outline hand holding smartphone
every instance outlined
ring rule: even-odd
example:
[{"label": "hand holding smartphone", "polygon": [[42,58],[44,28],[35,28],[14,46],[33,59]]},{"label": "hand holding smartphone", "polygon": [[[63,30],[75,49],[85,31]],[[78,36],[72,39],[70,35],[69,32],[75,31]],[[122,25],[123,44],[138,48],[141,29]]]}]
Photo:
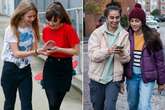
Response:
[{"label": "hand holding smartphone", "polygon": [[124,52],[123,51],[124,46],[116,46],[114,50],[115,55],[116,54],[120,54]]},{"label": "hand holding smartphone", "polygon": [[116,49],[123,49],[125,47],[123,46],[116,46]]},{"label": "hand holding smartphone", "polygon": [[54,49],[55,43],[53,40],[50,40],[46,42],[43,47],[44,50],[50,50]]},{"label": "hand holding smartphone", "polygon": [[46,49],[50,51],[52,50],[55,50],[56,48],[57,47],[54,47]]}]

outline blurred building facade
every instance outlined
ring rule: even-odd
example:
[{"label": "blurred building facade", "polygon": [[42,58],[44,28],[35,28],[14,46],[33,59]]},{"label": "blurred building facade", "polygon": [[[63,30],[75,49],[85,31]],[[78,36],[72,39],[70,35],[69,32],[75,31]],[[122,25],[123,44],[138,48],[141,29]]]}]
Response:
[{"label": "blurred building facade", "polygon": [[[82,0],[32,0],[36,5],[40,13],[41,12],[45,11],[45,10],[48,4],[52,2],[53,1],[59,1],[63,4],[66,9],[80,7],[82,7]],[[6,15],[10,16],[11,15],[13,11],[19,3],[21,0],[0,0],[0,13]]]},{"label": "blurred building facade", "polygon": [[158,4],[159,2],[158,6],[160,10],[160,13],[163,15],[165,15],[165,0],[158,0]]},{"label": "blurred building facade", "polygon": [[6,15],[10,15],[11,13],[12,11],[13,13],[15,1],[13,0],[0,0],[0,14]]},{"label": "blurred building facade", "polygon": [[147,14],[149,14],[155,9],[159,9],[160,10],[160,14],[163,15],[165,15],[165,0],[134,0],[137,2],[141,4],[144,10],[145,10]]},{"label": "blurred building facade", "polygon": [[[76,29],[79,33],[79,35],[83,36],[82,35],[82,25],[83,7],[82,9],[83,5],[83,4],[82,0],[32,0],[36,5],[38,9],[41,20],[41,22],[45,23],[43,22],[45,21],[44,17],[45,19],[44,13],[48,5],[49,4],[53,1],[60,1],[68,12],[71,18],[73,24],[75,25]],[[0,14],[4,15],[9,16],[13,13],[14,10],[17,6],[21,0],[0,0]],[[81,31],[81,35],[80,33]]]},{"label": "blurred building facade", "polygon": [[[111,1],[116,1],[120,3],[122,8],[122,15],[128,15],[128,14],[133,7],[135,3],[135,0],[108,0],[108,2],[105,2],[105,3],[102,8],[102,14],[90,13],[84,12],[85,17],[84,20],[85,25],[84,26],[85,29],[84,34],[86,37],[89,37],[90,35],[96,27],[99,17],[103,15],[103,12],[105,8],[106,4],[113,2]],[[95,2],[99,2],[98,0]],[[85,1],[87,0],[83,0]]]},{"label": "blurred building facade", "polygon": [[[109,3],[113,1],[116,1],[120,3],[122,8],[122,15],[128,15],[128,14],[131,10],[134,7],[135,3],[140,3],[142,7],[145,11],[147,15],[151,15],[149,14],[155,9],[159,9],[162,15],[163,13],[165,16],[165,0],[110,0],[103,5],[105,6],[101,8],[104,9],[106,4],[109,2]],[[102,15],[98,14],[92,13],[89,14],[85,12],[84,11],[85,15],[85,30],[84,28],[85,32],[85,36],[88,36],[86,37],[90,36],[90,35],[96,27],[96,25],[100,16]],[[92,1],[99,2],[99,0],[95,1],[97,0],[94,0]],[[83,1],[87,1],[89,0],[85,0]],[[105,1],[107,0],[103,0]]]}]

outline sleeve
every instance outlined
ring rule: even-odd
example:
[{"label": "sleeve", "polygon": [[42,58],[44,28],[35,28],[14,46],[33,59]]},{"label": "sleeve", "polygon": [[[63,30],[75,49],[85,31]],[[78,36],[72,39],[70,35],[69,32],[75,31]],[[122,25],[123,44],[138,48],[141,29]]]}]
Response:
[{"label": "sleeve", "polygon": [[93,32],[90,37],[88,43],[88,55],[91,61],[96,62],[98,63],[103,61],[107,58],[109,57],[108,48],[102,48],[101,45],[102,40],[101,42],[100,39],[98,37],[97,33]]},{"label": "sleeve", "polygon": [[118,57],[120,58],[120,62],[124,63],[122,64],[129,62],[130,60],[130,43],[128,34],[126,34],[124,38],[122,46],[123,44],[124,46],[123,52],[124,51],[122,56]]},{"label": "sleeve", "polygon": [[67,37],[69,38],[66,40],[69,40],[69,44],[71,48],[72,46],[72,48],[76,46],[75,45],[80,43],[80,41],[75,29],[71,26],[70,27],[68,30]]},{"label": "sleeve", "polygon": [[6,42],[13,43],[17,42],[17,38],[16,35],[14,35],[13,31],[12,31],[10,26],[8,26],[5,31],[4,40]]},{"label": "sleeve", "polygon": [[162,50],[155,52],[154,56],[156,57],[154,57],[155,59],[156,66],[157,68],[158,75],[157,79],[158,77],[157,82],[159,84],[165,84],[165,60],[163,50]]}]

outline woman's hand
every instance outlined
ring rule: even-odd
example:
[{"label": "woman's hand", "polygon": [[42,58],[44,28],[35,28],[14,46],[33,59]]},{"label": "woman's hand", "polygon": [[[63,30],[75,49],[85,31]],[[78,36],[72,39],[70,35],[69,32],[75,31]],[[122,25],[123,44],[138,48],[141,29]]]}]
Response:
[{"label": "woman's hand", "polygon": [[37,53],[43,55],[47,56],[51,54],[52,52],[53,54],[53,50],[54,52],[56,45],[55,47],[55,42],[51,40],[48,41],[44,44],[42,48],[37,49]]},{"label": "woman's hand", "polygon": [[108,49],[109,54],[111,55],[112,54],[116,54],[123,55],[123,48],[117,48],[117,46],[112,46],[112,47]]},{"label": "woman's hand", "polygon": [[46,50],[46,53],[49,55],[55,52],[58,52],[60,49],[60,47],[56,46],[54,46]]},{"label": "woman's hand", "polygon": [[120,83],[120,91],[119,92],[123,95],[125,90],[124,83]]},{"label": "woman's hand", "polygon": [[158,85],[158,93],[161,93],[161,91],[165,90],[165,84],[160,84],[162,85]]},{"label": "woman's hand", "polygon": [[114,53],[117,54],[118,54],[122,56],[123,54],[123,49],[120,49],[116,48],[115,50],[114,48]]},{"label": "woman's hand", "polygon": [[37,48],[37,53],[43,55],[48,56],[48,54],[45,49],[41,48],[39,48],[38,50]]},{"label": "woman's hand", "polygon": [[55,41],[51,40],[47,41],[43,46],[42,49],[46,51],[47,50],[53,48],[54,48],[55,44]]},{"label": "woman's hand", "polygon": [[79,52],[79,44],[77,44],[72,48],[63,48],[56,46],[54,41],[50,40],[51,41],[46,42],[42,48],[38,50],[38,53],[44,55],[48,56],[49,55],[50,55],[55,52],[62,53],[70,55],[77,55]]},{"label": "woman's hand", "polygon": [[118,55],[122,56],[124,52],[123,48],[125,47],[123,46],[115,46],[114,53],[116,54],[120,54]]},{"label": "woman's hand", "polygon": [[108,52],[110,55],[114,53],[115,52],[115,48],[117,47],[113,46],[112,47],[108,49]]}]

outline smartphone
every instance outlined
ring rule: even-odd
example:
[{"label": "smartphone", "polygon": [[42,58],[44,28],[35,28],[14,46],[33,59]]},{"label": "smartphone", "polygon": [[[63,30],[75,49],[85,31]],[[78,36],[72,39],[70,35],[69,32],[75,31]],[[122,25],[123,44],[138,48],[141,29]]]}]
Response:
[{"label": "smartphone", "polygon": [[54,50],[51,48],[47,49],[50,50]]},{"label": "smartphone", "polygon": [[118,46],[115,48],[119,49],[123,49],[125,47],[123,46]]},{"label": "smartphone", "polygon": [[48,50],[55,50],[55,48],[53,46],[52,48],[48,48]]}]

